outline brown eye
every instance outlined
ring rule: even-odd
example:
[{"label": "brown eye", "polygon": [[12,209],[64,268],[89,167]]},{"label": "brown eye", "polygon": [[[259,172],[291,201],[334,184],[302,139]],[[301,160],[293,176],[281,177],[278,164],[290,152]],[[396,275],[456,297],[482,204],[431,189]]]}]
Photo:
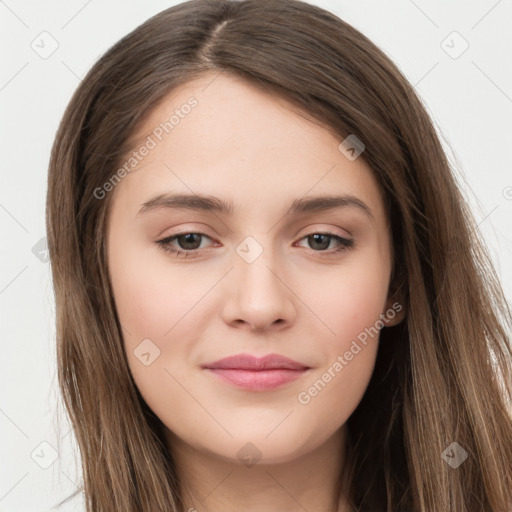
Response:
[{"label": "brown eye", "polygon": [[306,236],[301,240],[307,240],[310,248],[317,252],[327,252],[326,249],[328,249],[334,239],[337,245],[334,249],[334,253],[335,252],[341,251],[349,249],[354,246],[354,241],[349,239],[344,238],[334,234],[335,233],[316,233]]},{"label": "brown eye", "polygon": [[[183,233],[174,235],[158,241],[157,244],[166,252],[173,253],[181,257],[189,257],[194,255],[200,248],[200,243],[202,238],[206,238],[211,239],[206,234],[191,232],[189,233]],[[172,243],[177,240],[178,248]]]},{"label": "brown eye", "polygon": [[180,235],[174,237],[178,243],[179,246],[183,249],[194,250],[199,248],[202,235],[197,233],[186,233],[188,234]]}]

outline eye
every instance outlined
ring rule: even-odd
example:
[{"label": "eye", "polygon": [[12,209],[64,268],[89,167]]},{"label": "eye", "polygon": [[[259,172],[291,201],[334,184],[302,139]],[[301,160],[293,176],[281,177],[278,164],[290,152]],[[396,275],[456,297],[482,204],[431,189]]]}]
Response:
[{"label": "eye", "polygon": [[329,254],[333,252],[338,253],[336,252],[347,250],[353,247],[355,244],[354,240],[345,238],[330,232],[324,232],[320,233],[316,233],[308,235],[301,240],[307,240],[311,244],[313,249],[316,248],[320,249],[314,252],[326,252],[325,250],[331,245],[331,241],[335,241],[337,244],[333,251],[329,251]]},{"label": "eye", "polygon": [[[201,238],[212,239],[204,233],[188,232],[170,236],[156,242],[165,252],[174,254],[179,257],[195,257],[201,246]],[[313,252],[327,253],[326,256],[343,251],[348,250],[355,246],[355,240],[344,238],[331,232],[322,232],[320,233],[315,233],[305,236],[300,240],[307,240],[312,246]],[[330,247],[332,241],[335,241],[337,245],[329,251],[325,251]],[[179,248],[172,244],[178,241]]]},{"label": "eye", "polygon": [[[211,238],[202,233],[189,232],[187,233],[177,234],[156,242],[165,252],[172,253],[180,257],[189,257],[194,255],[199,248],[198,246],[198,242],[202,237]],[[172,244],[175,240],[179,242],[179,245],[186,250],[181,250],[173,246]]]}]

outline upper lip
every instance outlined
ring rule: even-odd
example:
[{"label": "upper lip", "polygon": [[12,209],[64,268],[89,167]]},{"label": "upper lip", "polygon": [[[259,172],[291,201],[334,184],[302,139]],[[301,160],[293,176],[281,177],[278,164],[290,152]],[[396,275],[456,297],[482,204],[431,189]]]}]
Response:
[{"label": "upper lip", "polygon": [[301,370],[308,369],[308,367],[298,362],[284,356],[277,354],[270,354],[260,358],[247,354],[237,354],[214,362],[203,365],[203,368],[212,369],[226,369],[247,370],[251,370],[255,371],[260,370],[282,369],[297,370]]}]

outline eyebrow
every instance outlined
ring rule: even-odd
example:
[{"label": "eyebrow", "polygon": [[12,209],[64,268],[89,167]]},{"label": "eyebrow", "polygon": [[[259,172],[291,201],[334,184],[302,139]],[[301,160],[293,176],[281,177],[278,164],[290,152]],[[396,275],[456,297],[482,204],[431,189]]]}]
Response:
[{"label": "eyebrow", "polygon": [[[192,194],[160,194],[142,204],[142,206],[137,215],[158,209],[183,209],[197,211],[215,212],[226,215],[232,215],[237,210],[231,201],[225,201],[213,196]],[[311,196],[294,200],[285,213],[285,217],[302,213],[319,212],[344,207],[350,207],[355,208],[363,212],[372,220],[375,220],[371,210],[362,200],[350,194],[332,196]]]}]

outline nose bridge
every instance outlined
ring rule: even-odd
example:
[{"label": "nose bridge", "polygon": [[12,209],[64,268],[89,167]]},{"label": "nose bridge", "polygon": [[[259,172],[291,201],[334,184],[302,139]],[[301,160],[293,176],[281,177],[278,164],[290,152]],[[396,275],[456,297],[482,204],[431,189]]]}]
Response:
[{"label": "nose bridge", "polygon": [[[251,295],[253,299],[261,300],[264,299],[267,304],[279,298],[283,292],[282,287],[283,285],[276,275],[280,271],[272,270],[281,268],[280,262],[276,260],[275,256],[277,252],[271,246],[271,236],[264,237],[260,235],[257,239],[252,236],[248,236],[240,243],[236,249],[237,254],[239,257],[236,263],[236,271],[241,287],[242,295]],[[245,286],[245,294],[243,289]]]},{"label": "nose bridge", "polygon": [[235,260],[235,266],[232,278],[235,285],[235,290],[233,294],[229,294],[231,298],[226,306],[226,322],[243,321],[251,325],[254,329],[261,330],[276,322],[281,323],[287,323],[293,320],[294,316],[293,295],[286,285],[286,281],[277,252],[270,245],[271,236],[258,236],[259,240],[252,236],[247,236],[236,248],[237,256]]}]

